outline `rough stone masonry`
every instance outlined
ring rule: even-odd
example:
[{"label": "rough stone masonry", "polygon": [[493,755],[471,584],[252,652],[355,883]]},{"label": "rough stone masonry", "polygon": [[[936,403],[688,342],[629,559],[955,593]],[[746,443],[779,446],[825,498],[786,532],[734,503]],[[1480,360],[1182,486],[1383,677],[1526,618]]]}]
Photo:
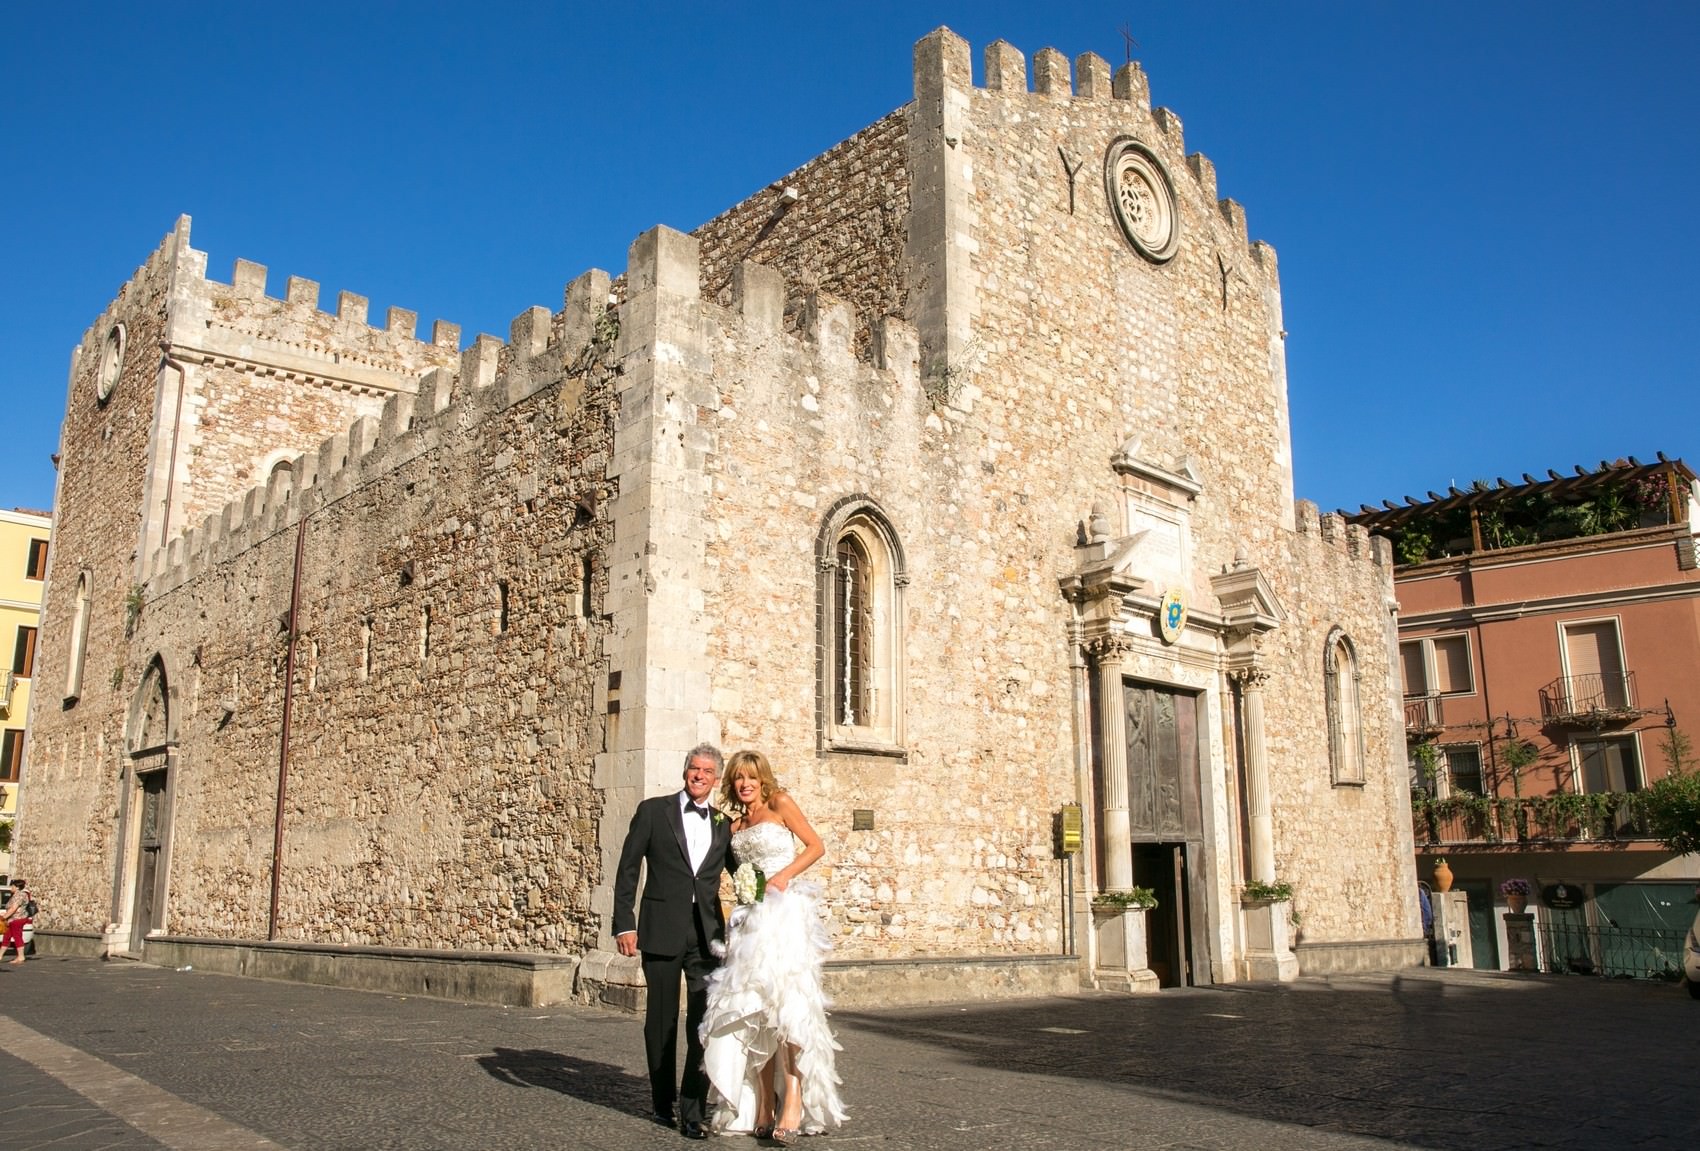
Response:
[{"label": "rough stone masonry", "polygon": [[[316,284],[291,276],[282,300],[267,294],[267,269],[239,260],[229,285],[209,279],[185,217],[85,334],[71,361],[19,864],[52,899],[50,932],[130,955],[163,938],[563,956],[608,973],[610,864],[637,801],[675,786],[684,751],[702,739],[766,750],[825,838],[822,880],[839,958],[875,984],[922,978],[895,961],[960,960],[952,992],[1198,983],[1415,962],[1420,953],[1392,626],[1391,559],[1382,543],[1294,501],[1277,263],[1168,110],[1152,107],[1140,68],[1040,52],[990,45],[976,85],[967,44],[943,28],[915,45],[915,100],[687,235],[660,228],[638,237],[619,277],[591,270],[568,284],[561,307],[521,311],[504,342],[439,322],[425,341],[401,308],[373,327],[358,296],[321,311]],[[1080,850],[1059,859],[1053,824],[1076,804],[1084,816]],[[1148,913],[1093,902],[1138,886],[1158,896]],[[1247,897],[1250,880],[1291,884],[1291,902]]]}]

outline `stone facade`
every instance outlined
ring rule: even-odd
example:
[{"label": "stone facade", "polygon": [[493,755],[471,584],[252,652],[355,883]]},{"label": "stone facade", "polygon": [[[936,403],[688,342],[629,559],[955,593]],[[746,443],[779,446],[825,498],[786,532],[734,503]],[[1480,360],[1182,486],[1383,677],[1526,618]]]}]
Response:
[{"label": "stone facade", "polygon": [[[879,317],[904,315],[908,294],[903,265],[907,219],[910,207],[906,139],[910,113],[899,109],[695,230],[701,245],[703,294],[724,306],[731,302],[733,278],[740,263],[754,262],[776,270],[799,292],[822,291],[845,300],[854,308],[857,324],[855,341],[859,354],[866,356],[871,346],[871,322]],[[794,329],[803,295],[791,294],[787,300],[788,321]]]},{"label": "stone facade", "polygon": [[[105,931],[112,949],[135,949],[147,933],[583,955],[607,945],[611,861],[638,800],[675,786],[684,751],[702,738],[766,750],[827,841],[821,878],[842,960],[1076,956],[1082,979],[1123,986],[1098,953],[1090,896],[1147,883],[1153,851],[1178,861],[1150,937],[1175,943],[1166,983],[1292,975],[1283,904],[1241,900],[1246,879],[1290,881],[1305,946],[1420,954],[1392,644],[1391,566],[1384,546],[1293,499],[1277,266],[1166,110],[1150,108],[1142,73],[1044,51],[1027,61],[1006,44],[987,49],[984,88],[971,83],[967,44],[942,29],[916,46],[916,100],[687,236],[660,228],[637,239],[623,277],[590,271],[569,286],[564,309],[522,312],[505,344],[443,326],[419,342],[406,312],[371,330],[353,300],[328,317],[303,280],[274,301],[253,264],[214,286],[181,225],[88,336],[72,371],[57,514],[60,559],[99,573],[89,693],[66,710],[40,711],[25,859],[71,928]],[[1177,763],[1146,767],[1128,699],[1143,691],[1186,716]],[[97,402],[97,351],[117,320],[131,330],[119,388]],[[58,575],[48,589],[43,661],[62,660],[70,609]],[[1052,821],[1076,803],[1087,816],[1081,852],[1058,859]],[[1179,822],[1145,828],[1138,798],[1153,786]]]}]

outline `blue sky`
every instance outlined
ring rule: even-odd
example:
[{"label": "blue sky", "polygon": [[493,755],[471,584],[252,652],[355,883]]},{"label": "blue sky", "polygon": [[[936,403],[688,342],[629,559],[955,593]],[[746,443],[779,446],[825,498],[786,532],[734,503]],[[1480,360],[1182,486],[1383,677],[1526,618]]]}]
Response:
[{"label": "blue sky", "polygon": [[1001,37],[1031,55],[1044,46],[1123,61],[1125,24],[1159,103],[1181,115],[1189,148],[1214,160],[1221,192],[1245,204],[1252,232],[1280,253],[1298,494],[1327,508],[1660,450],[1698,464],[1700,260],[1694,209],[1700,178],[1700,4],[1215,3],[1211,4],[966,3],[384,4],[161,3],[9,6],[0,57],[0,212],[9,225],[9,272],[0,283],[6,449],[0,452],[0,506],[48,507],[70,348],[182,212],[220,280],[239,256],[268,265],[274,293],[291,273],[372,298],[372,316],[393,305],[499,336],[527,305],[559,306],[563,284],[591,265],[619,272],[632,237],[658,223],[688,230],[911,98],[911,45],[934,26],[949,25],[979,49]]}]

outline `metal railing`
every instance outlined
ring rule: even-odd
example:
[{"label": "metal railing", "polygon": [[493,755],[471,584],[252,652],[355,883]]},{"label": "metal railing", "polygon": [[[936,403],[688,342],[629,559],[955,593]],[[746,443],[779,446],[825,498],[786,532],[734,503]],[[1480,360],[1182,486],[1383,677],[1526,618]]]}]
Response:
[{"label": "metal railing", "polygon": [[1441,845],[1548,842],[1626,841],[1653,838],[1645,814],[1637,808],[1634,793],[1610,793],[1516,798],[1467,795],[1436,799],[1418,795],[1413,802],[1413,830],[1418,845]]},{"label": "metal railing", "polygon": [[1537,937],[1542,968],[1545,972],[1672,980],[1681,976],[1686,929],[1680,928],[1630,928],[1605,925],[1595,926],[1537,916]]},{"label": "metal railing", "polygon": [[1633,671],[1592,673],[1561,677],[1539,690],[1542,718],[1547,720],[1592,722],[1632,717],[1635,713],[1634,675]]},{"label": "metal railing", "polygon": [[1407,697],[1404,702],[1405,727],[1408,734],[1433,734],[1444,730],[1443,699],[1437,693],[1418,697]]}]

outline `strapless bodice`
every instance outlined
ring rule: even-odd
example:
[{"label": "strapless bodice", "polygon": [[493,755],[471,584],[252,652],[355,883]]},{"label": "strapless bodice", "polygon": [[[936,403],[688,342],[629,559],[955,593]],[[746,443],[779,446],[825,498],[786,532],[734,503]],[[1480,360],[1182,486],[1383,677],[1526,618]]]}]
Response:
[{"label": "strapless bodice", "polygon": [[792,833],[780,822],[767,822],[747,827],[733,834],[732,847],[737,863],[751,862],[765,875],[774,875],[792,862],[796,854]]}]

